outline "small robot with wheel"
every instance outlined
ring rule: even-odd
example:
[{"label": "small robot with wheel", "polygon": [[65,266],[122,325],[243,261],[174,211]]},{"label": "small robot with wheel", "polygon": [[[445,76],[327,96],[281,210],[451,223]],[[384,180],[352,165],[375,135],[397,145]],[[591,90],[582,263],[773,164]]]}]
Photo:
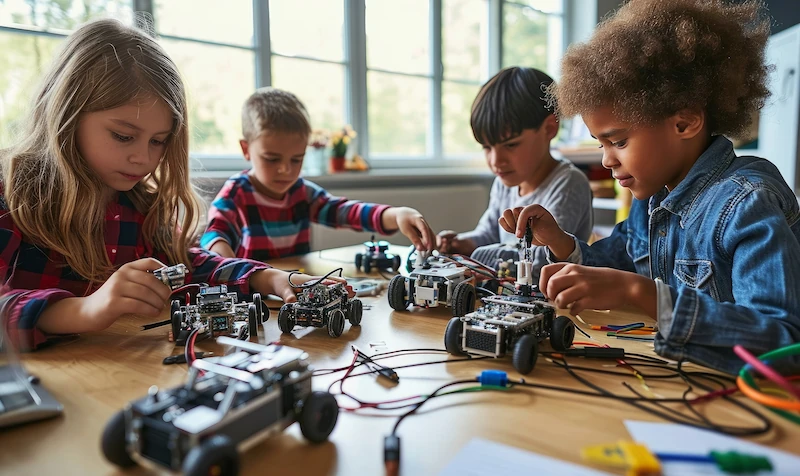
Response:
[{"label": "small robot with wheel", "polygon": [[517,264],[517,274],[516,291],[515,295],[499,295],[482,298],[484,305],[474,311],[451,319],[446,328],[444,340],[446,350],[453,355],[465,355],[469,353],[498,358],[511,354],[514,368],[521,374],[528,374],[533,370],[538,356],[538,347],[540,343],[549,338],[552,348],[557,351],[564,351],[571,347],[575,333],[574,323],[567,316],[556,316],[555,306],[548,302],[532,283],[531,269],[532,270],[531,254],[527,248],[525,254]]},{"label": "small robot with wheel", "polygon": [[566,350],[572,345],[575,329],[571,320],[565,316],[556,317],[554,307],[533,297],[519,296],[495,296],[481,299],[485,305],[462,317],[453,317],[447,326],[444,338],[446,350],[451,354],[461,356],[469,353],[499,358],[511,354],[514,367],[520,374],[529,374],[533,369],[537,360],[539,344],[549,337],[551,346],[558,351]]},{"label": "small robot with wheel", "polygon": [[173,300],[171,304],[171,321],[173,338],[177,344],[182,344],[194,329],[199,329],[198,338],[210,338],[221,335],[242,338],[258,336],[258,327],[269,318],[269,311],[262,303],[262,299],[259,293],[252,294],[252,303],[238,302],[238,294],[234,292],[228,292],[226,284],[215,286],[201,286],[196,297],[195,304],[182,305],[179,300]]},{"label": "small robot with wheel", "polygon": [[374,236],[368,241],[364,242],[365,250],[364,252],[356,254],[355,259],[355,266],[357,270],[361,270],[362,266],[365,273],[370,273],[373,269],[380,270],[388,270],[393,272],[397,272],[401,265],[401,257],[388,252],[389,242],[381,240],[376,242]]},{"label": "small robot with wheel", "polygon": [[388,286],[387,296],[390,306],[397,311],[406,311],[409,305],[426,308],[436,307],[443,305],[451,307],[453,316],[462,316],[472,311],[475,307],[476,295],[473,277],[468,269],[455,263],[446,261],[439,257],[435,257],[425,252],[419,252],[416,259],[416,264],[413,271],[407,277],[399,275],[392,278]]},{"label": "small robot with wheel", "polygon": [[181,471],[188,476],[210,475],[229,476],[238,474],[239,456],[237,449],[241,444],[249,446],[298,422],[303,436],[313,443],[325,442],[337,423],[339,408],[334,396],[327,392],[312,391],[311,373],[306,352],[298,349],[279,345],[262,345],[221,336],[217,342],[233,349],[228,355],[193,361],[186,384],[162,391],[153,385],[146,396],[130,403],[110,419],[102,435],[102,451],[107,460],[120,467],[126,468],[138,464],[157,470]]},{"label": "small robot with wheel", "polygon": [[325,328],[331,337],[339,337],[343,332],[346,318],[352,326],[359,326],[362,318],[363,310],[363,303],[357,298],[349,298],[347,289],[344,283],[325,284],[321,278],[319,280],[299,286],[302,291],[298,293],[296,302],[284,304],[279,311],[278,322],[280,330],[286,334],[291,333],[295,326]]}]

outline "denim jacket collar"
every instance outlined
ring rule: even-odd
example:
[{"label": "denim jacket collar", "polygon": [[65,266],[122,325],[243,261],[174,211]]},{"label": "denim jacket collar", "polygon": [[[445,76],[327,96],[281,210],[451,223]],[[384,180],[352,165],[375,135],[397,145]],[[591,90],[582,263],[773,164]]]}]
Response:
[{"label": "denim jacket collar", "polygon": [[723,136],[715,136],[709,146],[696,161],[685,178],[670,192],[665,188],[653,196],[649,202],[649,213],[660,206],[672,213],[681,217],[681,222],[689,213],[697,198],[707,186],[715,182],[718,178],[728,167],[735,157],[732,142]]}]

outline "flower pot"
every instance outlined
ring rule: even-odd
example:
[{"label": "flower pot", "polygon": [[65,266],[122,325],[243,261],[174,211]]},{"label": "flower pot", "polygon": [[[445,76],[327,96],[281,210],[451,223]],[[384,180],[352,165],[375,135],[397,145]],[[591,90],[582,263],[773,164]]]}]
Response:
[{"label": "flower pot", "polygon": [[345,157],[341,156],[334,156],[330,158],[330,172],[340,172],[345,170]]}]

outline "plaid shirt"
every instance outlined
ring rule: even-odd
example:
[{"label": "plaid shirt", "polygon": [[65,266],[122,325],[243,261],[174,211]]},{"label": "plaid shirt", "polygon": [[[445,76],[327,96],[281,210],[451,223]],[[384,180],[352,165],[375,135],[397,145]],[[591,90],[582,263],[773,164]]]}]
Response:
[{"label": "plaid shirt", "polygon": [[209,226],[199,242],[203,248],[209,249],[218,241],[228,242],[238,258],[247,258],[261,261],[310,252],[310,223],[317,223],[336,228],[345,227],[360,231],[372,231],[382,234],[388,234],[381,224],[382,213],[390,206],[361,202],[333,196],[316,184],[300,178],[280,200],[272,199],[256,191],[246,170],[228,179],[213,202],[208,213]]},{"label": "plaid shirt", "polygon": [[[50,337],[36,328],[37,320],[47,305],[68,297],[87,296],[96,290],[102,283],[93,286],[69,267],[64,256],[54,251],[36,246],[23,235],[12,219],[4,199],[0,195],[0,268],[7,290],[3,297],[9,300],[8,311],[2,323],[10,340],[21,350],[33,350]],[[127,263],[142,258],[153,257],[167,264],[167,256],[163,253],[155,250],[145,242],[142,232],[144,217],[124,193],[119,193],[117,200],[110,203],[105,216],[105,243],[108,257],[115,269]],[[194,271],[185,277],[187,283],[229,284],[240,293],[249,294],[248,280],[252,272],[269,267],[263,264],[239,259],[227,259],[198,248],[191,248],[188,253],[192,263],[186,263]]]}]

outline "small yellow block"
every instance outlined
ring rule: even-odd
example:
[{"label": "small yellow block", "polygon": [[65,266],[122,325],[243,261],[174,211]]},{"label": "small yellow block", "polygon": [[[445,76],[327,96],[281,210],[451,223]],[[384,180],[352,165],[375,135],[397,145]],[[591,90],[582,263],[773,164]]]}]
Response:
[{"label": "small yellow block", "polygon": [[621,441],[615,444],[600,445],[584,448],[581,453],[582,458],[589,462],[619,468],[627,468],[627,476],[657,476],[661,474],[661,467],[657,458],[643,445],[635,442]]}]

